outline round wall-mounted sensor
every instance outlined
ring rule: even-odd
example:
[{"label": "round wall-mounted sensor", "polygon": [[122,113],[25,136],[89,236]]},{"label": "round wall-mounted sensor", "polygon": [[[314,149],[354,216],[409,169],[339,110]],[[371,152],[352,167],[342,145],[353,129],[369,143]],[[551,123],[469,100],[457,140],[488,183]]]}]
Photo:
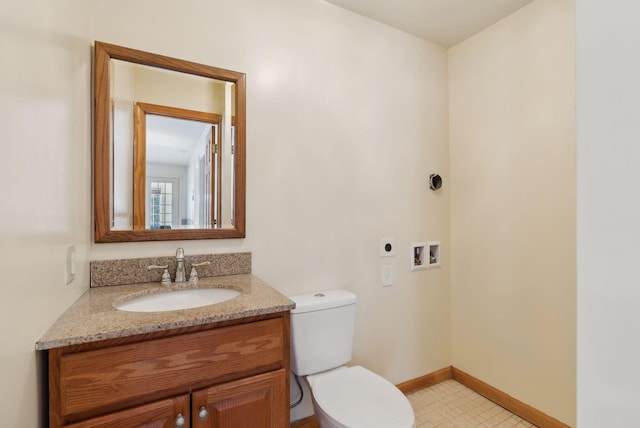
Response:
[{"label": "round wall-mounted sensor", "polygon": [[380,255],[383,257],[395,256],[394,239],[392,238],[385,238],[381,240]]},{"label": "round wall-mounted sensor", "polygon": [[430,189],[435,191],[436,190],[440,189],[442,186],[442,179],[440,175],[436,174],[431,174],[429,177],[429,183]]}]

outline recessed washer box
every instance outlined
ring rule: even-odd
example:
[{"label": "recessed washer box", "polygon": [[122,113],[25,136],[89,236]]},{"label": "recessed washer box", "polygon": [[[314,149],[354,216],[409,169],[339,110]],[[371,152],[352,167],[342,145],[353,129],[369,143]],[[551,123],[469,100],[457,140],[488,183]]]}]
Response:
[{"label": "recessed washer box", "polygon": [[439,267],[441,259],[440,252],[440,242],[438,241],[427,242],[428,252],[428,262],[427,264],[428,268]]},{"label": "recessed washer box", "polygon": [[410,270],[413,271],[422,270],[427,268],[428,258],[427,260],[426,253],[427,243],[423,242],[419,242],[411,244],[410,249],[410,260],[411,258]]},{"label": "recessed washer box", "polygon": [[410,270],[413,271],[427,269],[440,266],[440,241],[431,241],[429,242],[420,242],[411,244],[410,251],[410,260],[411,258]]}]

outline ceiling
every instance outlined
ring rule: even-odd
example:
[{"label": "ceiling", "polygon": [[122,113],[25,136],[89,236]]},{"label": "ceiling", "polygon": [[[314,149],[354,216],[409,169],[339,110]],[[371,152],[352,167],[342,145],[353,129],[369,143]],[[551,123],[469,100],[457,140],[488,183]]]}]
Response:
[{"label": "ceiling", "polygon": [[146,159],[147,163],[156,163],[188,166],[191,160],[194,151],[201,140],[206,137],[212,125],[208,123],[199,122],[197,121],[151,114],[146,114]]},{"label": "ceiling", "polygon": [[333,4],[383,23],[400,30],[448,48],[464,40],[488,27],[534,0],[373,0],[325,0]]}]

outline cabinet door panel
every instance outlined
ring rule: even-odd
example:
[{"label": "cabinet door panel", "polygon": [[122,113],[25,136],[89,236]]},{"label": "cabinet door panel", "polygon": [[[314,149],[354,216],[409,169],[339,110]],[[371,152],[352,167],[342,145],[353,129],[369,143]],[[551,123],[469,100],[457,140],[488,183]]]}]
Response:
[{"label": "cabinet door panel", "polygon": [[184,427],[189,427],[189,396],[185,395],[171,399],[163,400],[129,409],[90,419],[77,423],[65,425],[65,428],[174,428],[177,417],[180,413],[185,420]]},{"label": "cabinet door panel", "polygon": [[62,354],[51,370],[54,379],[52,383],[53,406],[59,416],[65,418],[92,411],[103,411],[145,401],[151,390],[157,398],[164,393],[171,394],[198,384],[200,386],[243,376],[248,372],[266,371],[281,367],[285,356],[285,338],[283,320],[278,318],[199,332],[81,352]]},{"label": "cabinet door panel", "polygon": [[[289,399],[287,391],[287,373],[285,369],[275,371],[220,385],[195,392],[192,397],[192,428],[280,428],[289,425]],[[204,407],[208,414],[206,418],[202,419],[198,416]]]}]

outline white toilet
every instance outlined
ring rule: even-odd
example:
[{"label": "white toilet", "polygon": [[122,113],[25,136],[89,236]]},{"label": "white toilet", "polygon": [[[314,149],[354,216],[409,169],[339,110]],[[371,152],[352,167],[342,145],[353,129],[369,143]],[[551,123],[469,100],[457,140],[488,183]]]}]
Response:
[{"label": "white toilet", "polygon": [[331,290],[321,292],[292,296],[288,297],[296,303],[296,308],[291,311],[291,361],[292,371],[299,376],[306,376],[313,398],[313,407],[321,428],[415,428],[413,409],[405,395],[390,382],[378,375],[360,366],[348,367],[344,365],[351,360],[354,328],[356,298],[354,294],[345,290]]}]

